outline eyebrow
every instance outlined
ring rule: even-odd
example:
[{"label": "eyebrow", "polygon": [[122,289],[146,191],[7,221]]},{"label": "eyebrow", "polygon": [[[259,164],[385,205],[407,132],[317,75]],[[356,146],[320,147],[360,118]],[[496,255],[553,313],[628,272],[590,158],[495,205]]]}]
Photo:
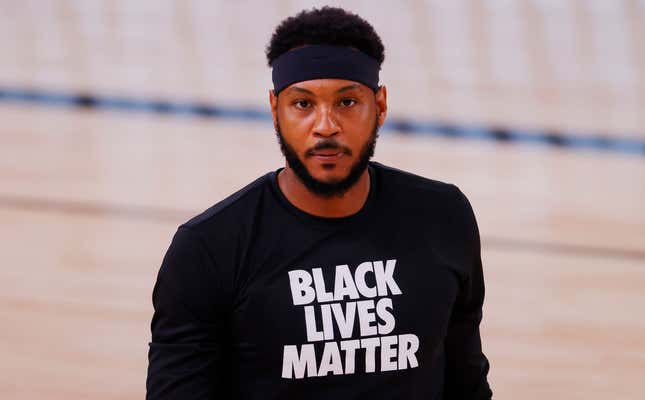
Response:
[{"label": "eyebrow", "polygon": [[[287,90],[290,91],[288,92],[295,91],[302,93],[306,93],[311,95],[315,95],[316,94],[311,91],[297,86],[293,86]],[[354,89],[358,89],[360,87],[356,84],[352,84],[343,87],[337,90],[336,93],[339,93],[347,91]]]},{"label": "eyebrow", "polygon": [[338,92],[337,93],[343,92],[354,89],[358,89],[360,87],[356,84],[350,84],[352,85],[345,86],[336,91]]}]

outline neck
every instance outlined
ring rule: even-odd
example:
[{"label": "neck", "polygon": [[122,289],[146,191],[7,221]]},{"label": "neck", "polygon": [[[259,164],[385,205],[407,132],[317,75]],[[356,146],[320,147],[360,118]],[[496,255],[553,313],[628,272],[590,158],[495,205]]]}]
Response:
[{"label": "neck", "polygon": [[278,175],[278,184],[280,189],[290,203],[299,209],[310,214],[321,217],[334,218],[346,217],[354,214],[361,210],[366,201],[369,194],[370,186],[370,179],[367,167],[360,177],[358,181],[341,196],[324,197],[311,192],[300,180],[288,165]]}]

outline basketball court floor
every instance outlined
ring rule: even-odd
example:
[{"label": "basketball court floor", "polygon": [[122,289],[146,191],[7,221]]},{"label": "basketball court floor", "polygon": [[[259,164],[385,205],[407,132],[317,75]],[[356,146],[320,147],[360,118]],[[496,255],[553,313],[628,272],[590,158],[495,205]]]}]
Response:
[{"label": "basketball court floor", "polygon": [[[268,171],[283,165],[271,123],[266,117],[270,72],[263,59],[263,49],[275,24],[285,16],[317,3],[302,1],[251,2],[171,1],[2,1],[0,31],[0,181],[0,399],[127,399],[144,397],[153,286],[162,257],[178,225]],[[458,185],[473,205],[481,231],[486,293],[481,339],[491,363],[490,381],[497,399],[640,399],[645,367],[645,49],[639,38],[645,36],[645,1],[439,1],[334,2],[362,14],[380,31],[388,51],[381,81],[388,86],[392,124],[380,134],[375,161]],[[150,107],[155,100],[177,105],[194,101],[219,107],[220,112],[196,114],[174,107]],[[119,106],[104,106],[113,98],[129,100]]]}]

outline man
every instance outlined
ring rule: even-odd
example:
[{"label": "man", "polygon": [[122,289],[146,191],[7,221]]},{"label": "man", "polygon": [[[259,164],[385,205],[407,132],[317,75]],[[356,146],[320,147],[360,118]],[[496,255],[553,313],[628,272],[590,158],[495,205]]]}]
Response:
[{"label": "man", "polygon": [[479,329],[484,293],[478,229],[469,202],[456,186],[416,176],[371,161],[379,128],[384,123],[387,109],[386,88],[378,85],[378,73],[384,57],[383,45],[371,25],[356,15],[334,7],[305,11],[279,24],[266,51],[275,86],[269,95],[274,124],[287,166],[266,175],[179,227],[161,266],[153,294],[154,312],[147,384],[147,399],[490,399],[491,393],[487,382],[488,362],[481,350]]}]

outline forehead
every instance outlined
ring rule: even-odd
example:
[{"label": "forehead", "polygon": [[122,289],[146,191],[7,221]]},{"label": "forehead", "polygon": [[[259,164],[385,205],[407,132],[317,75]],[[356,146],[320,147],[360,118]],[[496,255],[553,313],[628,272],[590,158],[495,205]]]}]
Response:
[{"label": "forehead", "polygon": [[328,78],[322,79],[315,79],[293,83],[283,90],[282,93],[289,95],[307,94],[317,96],[325,96],[349,92],[365,94],[372,92],[372,90],[363,84],[358,82],[344,79]]}]

